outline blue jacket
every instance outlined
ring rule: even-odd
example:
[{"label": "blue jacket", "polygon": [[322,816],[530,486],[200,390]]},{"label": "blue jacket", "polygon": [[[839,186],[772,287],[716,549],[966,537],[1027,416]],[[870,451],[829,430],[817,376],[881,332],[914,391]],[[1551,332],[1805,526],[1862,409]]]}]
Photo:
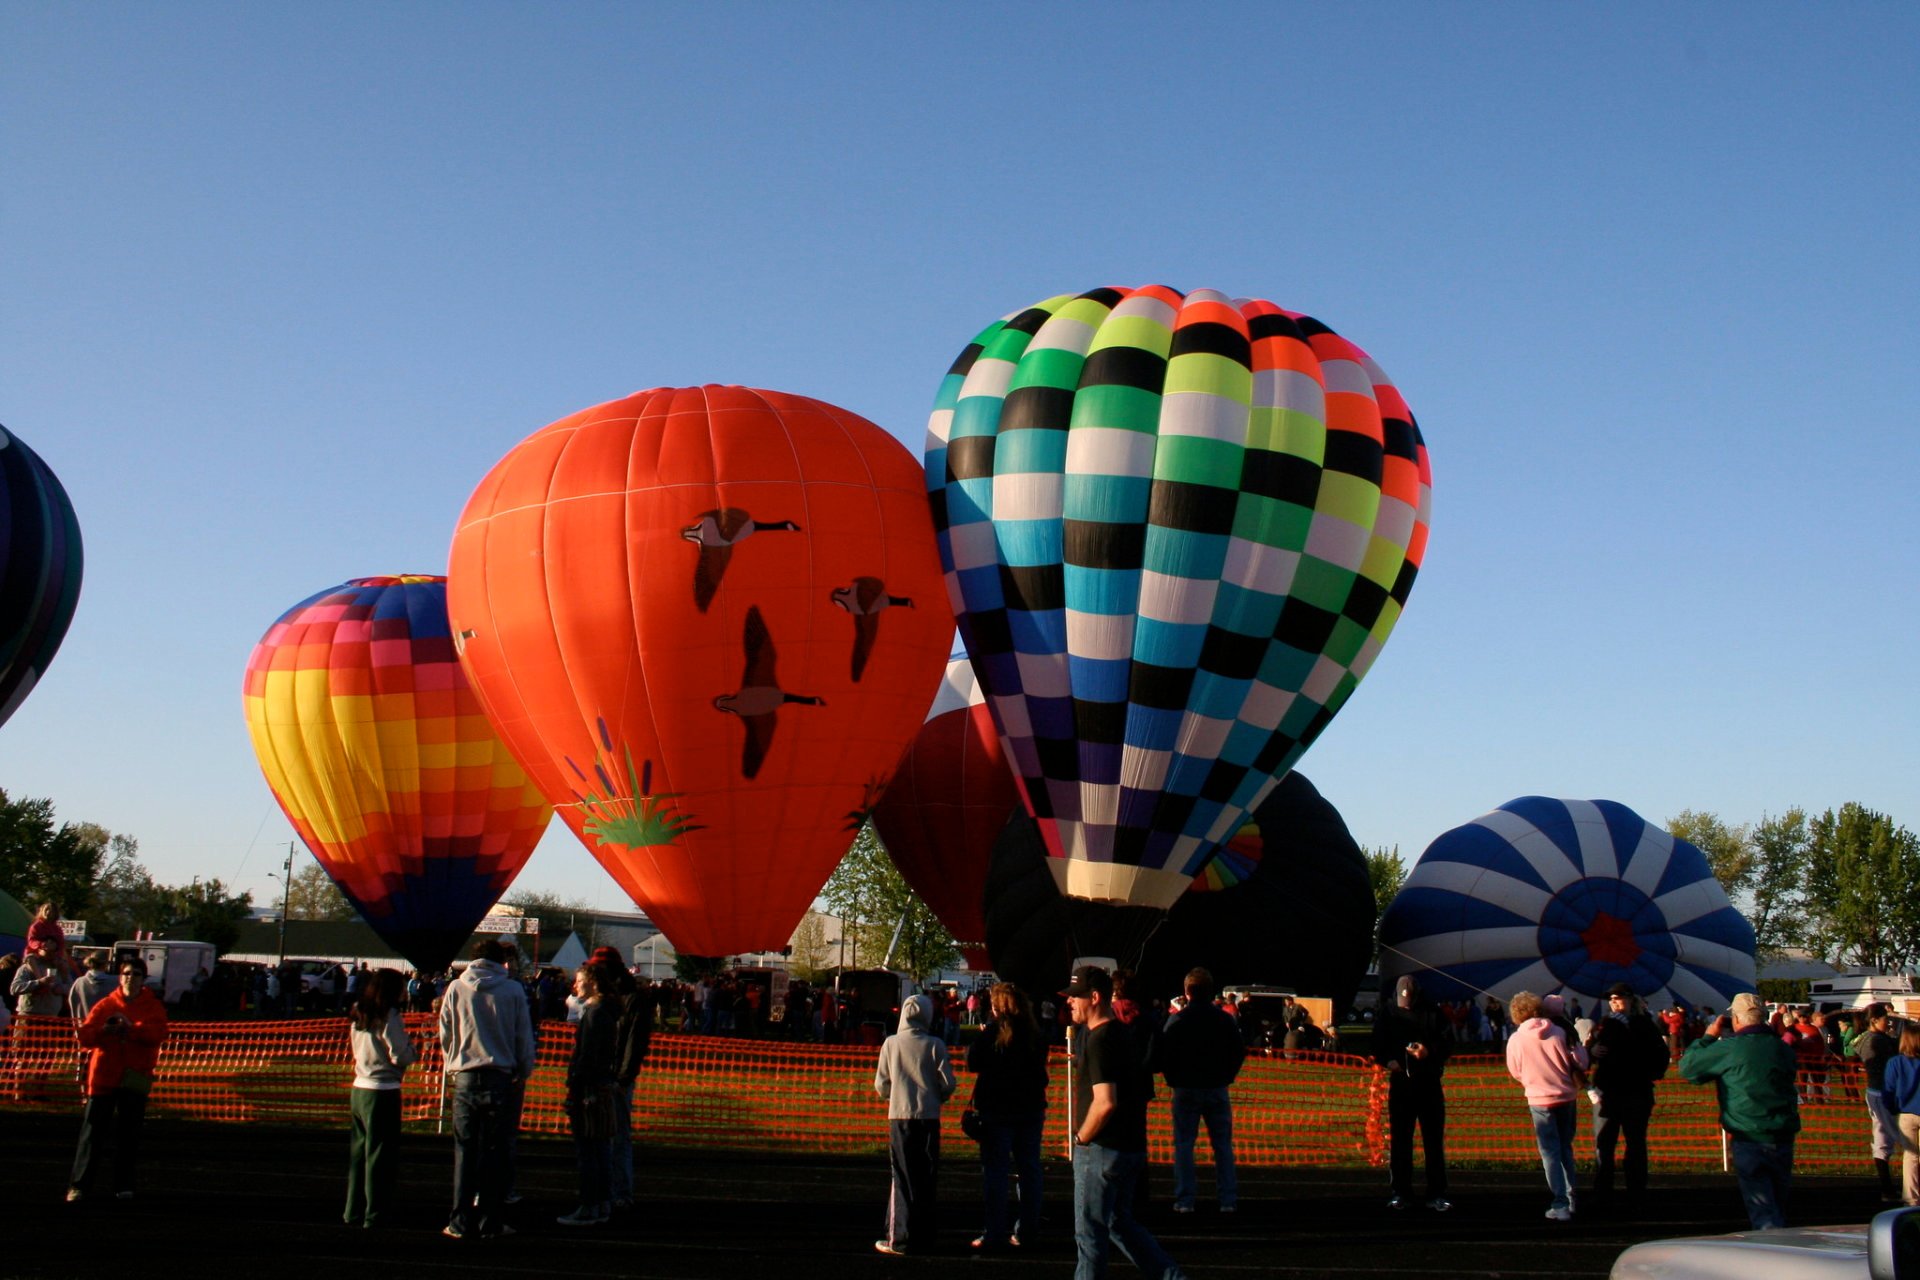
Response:
[{"label": "blue jacket", "polygon": [[1888,1107],[1897,1113],[1920,1115],[1920,1058],[1897,1053],[1886,1060],[1883,1089],[1883,1097]]}]

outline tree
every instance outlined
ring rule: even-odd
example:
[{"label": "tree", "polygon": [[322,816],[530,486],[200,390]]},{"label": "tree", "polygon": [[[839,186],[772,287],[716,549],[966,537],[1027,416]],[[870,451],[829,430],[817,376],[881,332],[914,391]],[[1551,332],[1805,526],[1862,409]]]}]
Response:
[{"label": "tree", "polygon": [[161,936],[211,942],[218,953],[230,949],[238,939],[240,924],[247,919],[252,907],[251,893],[231,895],[217,878],[203,881],[196,878],[189,886],[161,888],[168,914],[166,925],[158,931]]},{"label": "tree", "polygon": [[1396,845],[1389,849],[1383,846],[1364,850],[1376,908],[1376,920],[1383,915],[1404,884],[1409,870]]},{"label": "tree", "polygon": [[875,967],[889,963],[921,981],[960,961],[959,951],[951,935],[901,876],[869,822],[862,825],[852,845],[822,891],[821,898],[844,923],[857,963]]},{"label": "tree", "polygon": [[818,912],[808,911],[794,932],[789,945],[791,973],[796,979],[812,984],[817,983],[827,976],[834,956],[825,939],[824,917]]},{"label": "tree", "polygon": [[24,798],[13,801],[0,789],[0,888],[9,892],[31,912],[42,902],[53,902],[64,917],[83,918],[92,905],[92,891],[106,857],[110,833],[93,823],[54,824],[55,810],[52,800]]},{"label": "tree", "polygon": [[1756,871],[1756,858],[1748,825],[1730,826],[1714,813],[1686,809],[1666,821],[1666,829],[1675,837],[1687,841],[1702,851],[1712,872],[1730,898],[1738,898],[1750,889]]},{"label": "tree", "polygon": [[94,885],[88,919],[88,934],[97,942],[131,937],[140,930],[160,930],[168,918],[169,907],[165,890],[156,884],[137,858],[137,840],[128,835],[116,834],[109,839],[108,861]]},{"label": "tree", "polygon": [[1903,827],[1897,827],[1888,816],[1849,801],[1838,812],[1830,809],[1812,821],[1806,872],[1806,911],[1814,945],[1836,961],[1893,971],[1902,970],[1920,956],[1920,919],[1911,908],[1920,894],[1920,839]]},{"label": "tree", "polygon": [[295,872],[286,899],[286,914],[289,919],[315,921],[348,921],[357,918],[358,914],[346,896],[318,863],[309,861]]},{"label": "tree", "polygon": [[1777,817],[1765,817],[1752,829],[1753,871],[1749,885],[1747,914],[1756,934],[1756,953],[1763,963],[1778,957],[1785,949],[1805,943],[1805,884],[1811,838],[1805,812],[1796,807]]}]

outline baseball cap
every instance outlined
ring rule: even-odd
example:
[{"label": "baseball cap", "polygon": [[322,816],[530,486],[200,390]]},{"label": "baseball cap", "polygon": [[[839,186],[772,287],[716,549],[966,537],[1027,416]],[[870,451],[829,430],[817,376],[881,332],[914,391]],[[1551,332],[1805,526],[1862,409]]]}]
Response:
[{"label": "baseball cap", "polygon": [[1625,998],[1632,998],[1635,993],[1631,985],[1625,982],[1618,982],[1609,987],[1605,994],[1609,997],[1619,996]]},{"label": "baseball cap", "polygon": [[1765,1005],[1755,993],[1744,992],[1734,996],[1728,1010],[1736,1022],[1753,1022],[1765,1018]]},{"label": "baseball cap", "polygon": [[1111,999],[1112,992],[1112,980],[1108,970],[1094,965],[1084,965],[1075,969],[1065,994],[1072,997],[1084,998],[1096,992]]}]

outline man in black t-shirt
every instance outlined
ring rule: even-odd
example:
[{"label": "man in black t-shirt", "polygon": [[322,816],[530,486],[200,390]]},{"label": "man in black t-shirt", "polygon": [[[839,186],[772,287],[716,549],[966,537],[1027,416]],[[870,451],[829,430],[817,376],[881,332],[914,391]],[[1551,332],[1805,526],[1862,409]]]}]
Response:
[{"label": "man in black t-shirt", "polygon": [[1142,1050],[1126,1026],[1112,1015],[1112,979],[1105,969],[1091,965],[1078,968],[1066,993],[1074,1023],[1086,1029],[1075,1071],[1074,1227],[1077,1256],[1075,1280],[1103,1280],[1110,1246],[1115,1245],[1145,1274],[1155,1280],[1185,1280],[1184,1274],[1132,1214],[1134,1191],[1146,1160],[1146,1113],[1151,1087]]}]

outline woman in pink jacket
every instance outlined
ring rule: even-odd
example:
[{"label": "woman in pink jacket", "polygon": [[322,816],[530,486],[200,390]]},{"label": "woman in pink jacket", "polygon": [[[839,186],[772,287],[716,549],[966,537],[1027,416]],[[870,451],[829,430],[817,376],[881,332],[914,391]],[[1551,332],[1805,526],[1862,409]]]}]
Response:
[{"label": "woman in pink jacket", "polygon": [[1573,1219],[1574,1145],[1578,1096],[1584,1085],[1586,1050],[1571,1039],[1562,1027],[1542,1015],[1542,998],[1524,990],[1510,1000],[1509,1012],[1513,1029],[1506,1048],[1508,1071],[1524,1088],[1552,1202],[1545,1216],[1558,1223]]}]

